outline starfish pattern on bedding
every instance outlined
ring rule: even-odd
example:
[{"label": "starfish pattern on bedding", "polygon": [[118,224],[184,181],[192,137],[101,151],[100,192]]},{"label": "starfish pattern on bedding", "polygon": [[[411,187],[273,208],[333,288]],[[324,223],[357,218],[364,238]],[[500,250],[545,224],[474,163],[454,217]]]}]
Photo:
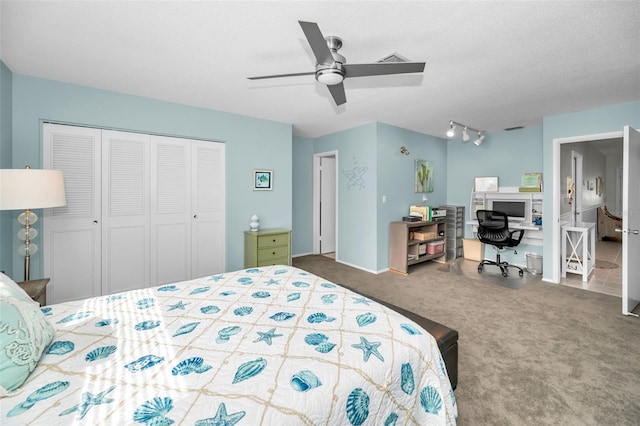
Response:
[{"label": "starfish pattern on bedding", "polygon": [[217,282],[220,280],[224,279],[224,276],[222,275],[214,275],[216,276],[212,276],[211,275],[210,280],[214,280],[212,281]]},{"label": "starfish pattern on bedding", "polygon": [[270,279],[264,283],[266,283],[266,285],[276,285],[280,283],[280,281],[278,280],[272,279]]},{"label": "starfish pattern on bedding", "polygon": [[372,354],[379,359],[384,362],[384,358],[380,353],[377,348],[381,345],[381,342],[370,342],[365,338],[361,336],[360,338],[361,344],[352,344],[351,346],[357,349],[363,350],[363,358],[366,363]]},{"label": "starfish pattern on bedding", "polygon": [[83,419],[91,408],[96,405],[104,404],[113,402],[115,400],[112,398],[105,398],[106,395],[115,389],[115,385],[108,389],[95,395],[89,392],[84,392],[82,395],[82,402],[78,404],[73,407],[62,412],[59,416],[61,416],[72,413],[76,411],[78,412],[78,418]]},{"label": "starfish pattern on bedding", "polygon": [[173,305],[169,305],[169,307],[168,311],[171,311],[179,309],[181,310],[185,310],[186,305],[191,304],[189,303],[186,304],[182,301],[180,301]]},{"label": "starfish pattern on bedding", "polygon": [[358,297],[360,298],[355,297],[351,296],[354,300],[354,304],[364,304],[368,306],[370,302],[370,300],[369,300],[364,297]]},{"label": "starfish pattern on bedding", "polygon": [[280,334],[275,334],[275,328],[273,328],[267,332],[263,332],[257,331],[260,337],[252,342],[256,343],[262,341],[266,342],[269,345],[273,344],[272,343],[272,339],[276,337],[280,337],[284,335]]},{"label": "starfish pattern on bedding", "polygon": [[231,414],[227,414],[225,403],[221,403],[214,418],[199,420],[194,424],[197,426],[232,426],[239,422],[245,415],[247,413],[245,411],[241,411],[236,413]]}]

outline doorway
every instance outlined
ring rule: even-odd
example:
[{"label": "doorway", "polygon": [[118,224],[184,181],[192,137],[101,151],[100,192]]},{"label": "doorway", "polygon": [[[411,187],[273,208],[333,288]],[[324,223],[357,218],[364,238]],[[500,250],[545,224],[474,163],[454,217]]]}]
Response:
[{"label": "doorway", "polygon": [[337,259],[338,224],[337,220],[338,214],[338,206],[337,187],[338,177],[337,173],[338,155],[337,151],[314,154],[313,187],[314,185],[313,208],[313,224],[314,228],[313,237],[313,250],[314,254],[322,254]]},{"label": "doorway", "polygon": [[[606,157],[606,173],[602,172],[604,179],[605,196],[602,201],[602,205],[614,206],[621,195],[621,186],[617,181],[617,167],[613,165],[622,161],[622,132],[600,134],[558,139],[554,140],[554,176],[554,180],[553,245],[555,251],[553,266],[553,282],[617,296],[622,296],[622,272],[623,268],[620,243],[608,241],[595,241],[595,260],[596,270],[590,276],[588,282],[583,283],[579,275],[567,274],[567,278],[560,278],[561,251],[560,224],[564,222],[597,222],[597,208],[592,205],[582,205],[583,198],[582,189],[593,196],[594,191],[586,191],[592,176],[585,176],[583,168],[585,164],[590,164],[593,169],[593,159],[588,155],[589,151],[580,147],[588,145]],[[612,160],[612,153],[618,150],[618,159]],[[570,197],[569,190],[570,181],[573,185]]]}]

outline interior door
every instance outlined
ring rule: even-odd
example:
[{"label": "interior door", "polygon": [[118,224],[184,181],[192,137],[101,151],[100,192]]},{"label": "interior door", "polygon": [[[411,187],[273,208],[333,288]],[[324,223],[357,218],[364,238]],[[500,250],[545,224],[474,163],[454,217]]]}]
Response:
[{"label": "interior door", "polygon": [[335,252],[336,246],[336,157],[321,157],[320,162],[321,165],[320,176],[320,253],[322,254]]},{"label": "interior door", "polygon": [[43,246],[44,276],[49,277],[51,281],[47,287],[47,300],[50,304],[99,296],[101,292],[101,151],[101,130],[96,129],[45,123],[43,127],[43,165],[45,169],[62,170],[64,177],[67,205],[60,207],[43,210]]},{"label": "interior door", "polygon": [[225,230],[225,143],[192,141],[192,207],[191,211],[192,219],[192,278],[196,278],[225,272],[226,235]]},{"label": "interior door", "polygon": [[102,295],[149,287],[149,136],[144,134],[106,130],[102,130],[102,237],[103,241],[102,258]]},{"label": "interior door", "polygon": [[150,235],[150,285],[157,285],[187,280],[191,278],[191,144],[190,140],[160,136],[151,136],[150,175],[151,188]]},{"label": "interior door", "polygon": [[575,151],[572,151],[572,177],[574,182],[572,209],[572,218],[574,223],[582,222],[582,212],[583,190],[583,155]]},{"label": "interior door", "polygon": [[640,185],[637,184],[640,180],[640,132],[626,125],[624,129],[623,148],[623,189],[622,214],[622,314],[638,316],[638,312],[632,313],[640,303],[640,264],[637,260],[640,249]]}]

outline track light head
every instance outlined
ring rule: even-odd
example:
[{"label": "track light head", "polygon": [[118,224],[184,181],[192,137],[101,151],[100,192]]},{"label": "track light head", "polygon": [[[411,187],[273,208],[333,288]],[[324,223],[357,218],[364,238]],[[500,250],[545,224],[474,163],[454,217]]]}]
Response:
[{"label": "track light head", "polygon": [[470,137],[467,131],[467,126],[465,126],[462,135],[462,140],[466,142],[467,141],[469,141]]},{"label": "track light head", "polygon": [[478,133],[478,137],[474,142],[474,143],[476,146],[480,146],[483,141],[485,137],[483,133],[481,132]]},{"label": "track light head", "polygon": [[450,127],[446,134],[448,136],[446,137],[453,138],[455,135],[455,126],[451,120],[450,123]]}]

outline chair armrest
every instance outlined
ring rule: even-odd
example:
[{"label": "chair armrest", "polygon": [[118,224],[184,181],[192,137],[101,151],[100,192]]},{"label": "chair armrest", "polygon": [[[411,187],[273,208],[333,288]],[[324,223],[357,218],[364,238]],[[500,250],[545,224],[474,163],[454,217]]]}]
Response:
[{"label": "chair armrest", "polygon": [[[512,239],[518,243],[522,240],[524,234],[524,230],[520,229],[518,230],[510,231],[509,234],[511,239]],[[514,238],[514,234],[516,234],[517,232],[518,234],[517,238]]]}]

